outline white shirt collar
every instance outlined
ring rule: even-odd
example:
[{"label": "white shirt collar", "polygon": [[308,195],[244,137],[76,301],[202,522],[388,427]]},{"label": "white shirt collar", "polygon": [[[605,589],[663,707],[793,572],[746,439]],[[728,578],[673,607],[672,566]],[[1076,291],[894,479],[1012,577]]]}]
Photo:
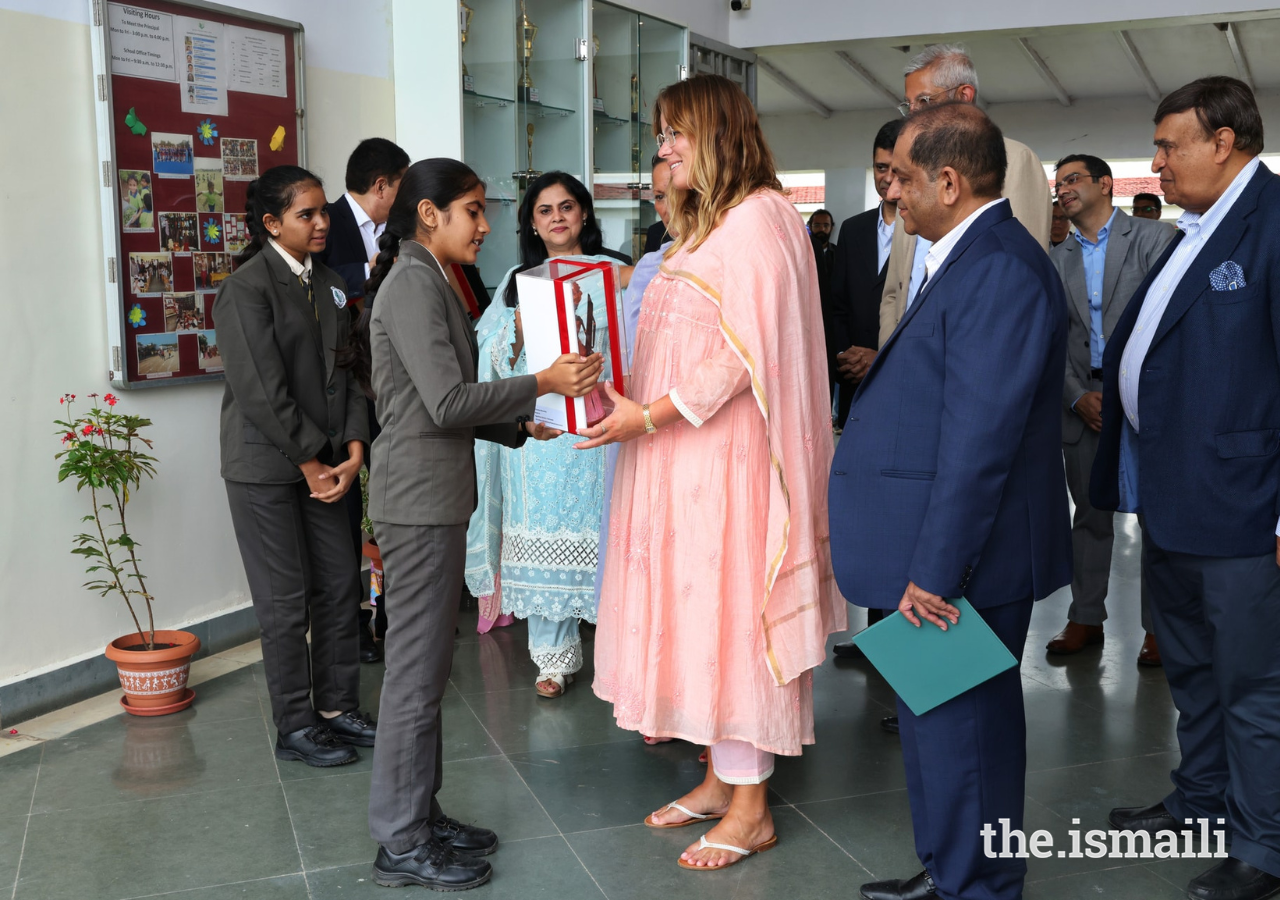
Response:
[{"label": "white shirt collar", "polygon": [[1002,202],[1008,202],[1003,198],[998,198],[984,204],[964,219],[949,232],[932,244],[925,261],[926,271],[930,279],[937,270],[946,260],[953,249],[976,219],[992,207]]},{"label": "white shirt collar", "polygon": [[1237,175],[1229,186],[1212,206],[1202,214],[1183,212],[1177,220],[1177,228],[1187,233],[1188,237],[1211,234],[1242,193],[1245,187],[1255,174],[1260,164],[1260,157],[1254,157]]},{"label": "white shirt collar", "polygon": [[344,196],[348,203],[353,213],[358,227],[364,228],[367,222],[371,227],[374,224],[372,219],[350,192],[346,192]]},{"label": "white shirt collar", "polygon": [[311,254],[305,254],[304,261],[300,262],[276,242],[274,238],[269,238],[268,243],[286,262],[294,275],[309,281],[311,277],[312,267],[312,259]]}]

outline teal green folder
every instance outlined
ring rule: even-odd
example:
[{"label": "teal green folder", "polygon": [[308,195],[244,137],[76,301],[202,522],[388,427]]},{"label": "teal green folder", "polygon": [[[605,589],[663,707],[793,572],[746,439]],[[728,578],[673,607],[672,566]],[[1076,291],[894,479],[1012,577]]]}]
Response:
[{"label": "teal green folder", "polygon": [[1017,665],[1018,661],[967,601],[962,598],[950,602],[960,611],[959,622],[944,631],[922,618],[918,629],[899,613],[895,612],[854,636],[853,640],[913,713],[920,715]]}]

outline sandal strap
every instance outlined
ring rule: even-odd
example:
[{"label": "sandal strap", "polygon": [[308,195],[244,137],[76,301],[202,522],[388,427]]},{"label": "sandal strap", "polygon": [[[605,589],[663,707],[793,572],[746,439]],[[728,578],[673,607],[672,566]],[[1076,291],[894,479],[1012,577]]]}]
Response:
[{"label": "sandal strap", "polygon": [[565,675],[559,674],[546,674],[540,673],[536,683],[541,683],[547,681],[555,682],[561,689],[565,688],[567,680]]},{"label": "sandal strap", "polygon": [[664,809],[675,809],[692,819],[703,820],[710,818],[710,814],[700,814],[693,811],[678,803],[672,803],[668,804]]},{"label": "sandal strap", "polygon": [[747,857],[753,854],[753,851],[730,845],[707,841],[705,835],[700,838],[700,845],[701,849],[707,849],[709,848],[723,850],[739,854],[743,857]]}]

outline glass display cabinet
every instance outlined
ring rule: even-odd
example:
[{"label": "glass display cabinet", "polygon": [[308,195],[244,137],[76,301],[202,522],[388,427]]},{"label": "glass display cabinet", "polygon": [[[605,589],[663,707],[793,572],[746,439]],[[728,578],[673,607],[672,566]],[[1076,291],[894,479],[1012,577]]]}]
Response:
[{"label": "glass display cabinet", "polygon": [[651,121],[652,102],[661,88],[681,78],[688,58],[688,33],[684,28],[610,4],[588,0],[460,0],[459,23],[462,38],[464,158],[486,182],[491,230],[479,263],[483,280],[491,294],[518,259],[516,211],[527,184],[544,171],[563,170],[582,180],[592,192],[606,247],[637,257],[643,245],[645,229],[655,220],[650,187],[650,160],[656,150]]}]

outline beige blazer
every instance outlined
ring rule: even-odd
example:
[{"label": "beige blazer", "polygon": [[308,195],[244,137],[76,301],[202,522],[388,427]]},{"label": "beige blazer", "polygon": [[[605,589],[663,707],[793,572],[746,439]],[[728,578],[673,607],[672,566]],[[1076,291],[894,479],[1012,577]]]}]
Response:
[{"label": "beige blazer", "polygon": [[[1052,196],[1041,161],[1029,147],[1019,142],[1004,138],[1008,163],[1002,196],[1010,201],[1012,212],[1044,249],[1048,251],[1052,211]],[[895,223],[880,310],[879,344],[883,345],[896,328],[906,308],[906,299],[914,263],[915,237],[906,233],[899,216]]]}]

